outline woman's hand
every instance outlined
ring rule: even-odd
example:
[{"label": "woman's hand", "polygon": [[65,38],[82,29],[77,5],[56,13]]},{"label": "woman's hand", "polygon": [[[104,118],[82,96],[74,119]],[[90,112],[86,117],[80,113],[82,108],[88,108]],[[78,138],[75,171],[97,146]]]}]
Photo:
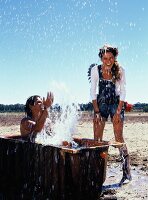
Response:
[{"label": "woman's hand", "polygon": [[53,93],[52,92],[48,92],[47,94],[46,101],[44,96],[43,98],[43,103],[44,107],[48,108],[52,105],[54,98]]}]

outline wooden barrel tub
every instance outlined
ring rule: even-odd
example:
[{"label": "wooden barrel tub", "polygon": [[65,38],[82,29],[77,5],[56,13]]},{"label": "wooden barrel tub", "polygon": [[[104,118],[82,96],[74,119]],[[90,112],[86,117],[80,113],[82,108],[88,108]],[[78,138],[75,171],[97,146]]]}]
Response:
[{"label": "wooden barrel tub", "polygon": [[77,148],[65,147],[61,146],[43,145],[25,141],[19,136],[1,136],[0,139],[0,197],[3,199],[22,200],[20,199],[29,200],[92,200],[98,199],[102,189],[102,185],[105,180],[106,172],[108,148],[108,144],[104,142],[100,143],[95,142],[89,139],[74,139],[80,146]]}]

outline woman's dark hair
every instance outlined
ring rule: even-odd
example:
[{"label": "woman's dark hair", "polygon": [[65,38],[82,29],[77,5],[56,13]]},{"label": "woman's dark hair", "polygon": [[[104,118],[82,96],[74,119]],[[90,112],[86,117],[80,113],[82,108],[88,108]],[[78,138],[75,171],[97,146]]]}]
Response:
[{"label": "woman's dark hair", "polygon": [[115,47],[113,47],[109,45],[104,45],[103,47],[99,49],[99,54],[98,55],[102,60],[103,55],[108,52],[111,52],[115,58],[118,56],[118,49]]},{"label": "woman's dark hair", "polygon": [[27,116],[28,117],[32,118],[32,110],[30,109],[30,105],[33,106],[35,102],[38,97],[41,98],[39,95],[34,95],[30,97],[29,97],[26,102],[25,107],[25,112]]},{"label": "woman's dark hair", "polygon": [[109,45],[104,45],[103,47],[99,49],[99,54],[97,55],[101,58],[99,59],[102,59],[103,55],[108,52],[112,53],[115,58],[115,63],[113,65],[112,70],[111,68],[112,74],[112,78],[113,76],[112,80],[114,83],[118,80],[120,80],[120,69],[119,64],[116,60],[116,59],[118,55],[118,49],[115,47],[113,47]]}]

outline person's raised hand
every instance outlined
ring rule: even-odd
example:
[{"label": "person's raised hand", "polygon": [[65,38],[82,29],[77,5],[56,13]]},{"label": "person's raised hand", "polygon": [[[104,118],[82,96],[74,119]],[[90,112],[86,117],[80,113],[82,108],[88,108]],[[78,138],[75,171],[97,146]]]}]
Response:
[{"label": "person's raised hand", "polygon": [[54,99],[54,96],[52,92],[47,92],[47,95],[46,100],[44,96],[43,98],[43,104],[45,108],[49,108],[52,104]]}]

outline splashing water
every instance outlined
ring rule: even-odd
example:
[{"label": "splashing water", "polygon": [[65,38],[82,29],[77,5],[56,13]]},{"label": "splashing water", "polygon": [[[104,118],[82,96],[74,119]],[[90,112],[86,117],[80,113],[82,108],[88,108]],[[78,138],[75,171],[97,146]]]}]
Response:
[{"label": "splashing water", "polygon": [[77,122],[78,124],[79,115],[77,103],[71,103],[76,101],[74,100],[77,99],[70,95],[72,94],[71,93],[64,82],[60,83],[62,82],[53,81],[50,86],[54,92],[54,97],[57,102],[49,112],[49,116],[50,120],[48,118],[48,120],[45,124],[45,128],[39,133],[38,133],[36,138],[36,142],[39,143],[46,145],[62,145],[62,142],[65,141],[70,142],[75,145],[73,140],[73,136],[76,132]]},{"label": "splashing water", "polygon": [[[40,143],[46,145],[50,144],[55,145],[62,145],[62,142],[65,141],[73,143],[73,136],[75,132],[76,134],[76,128],[78,120],[78,114],[77,107],[75,104],[67,105],[65,104],[61,106],[60,111],[53,111],[49,114],[54,118],[54,122],[52,126],[50,122],[49,124],[52,128],[52,130],[50,134],[46,129],[46,128],[41,131],[41,132],[37,134],[36,141],[38,143]],[[46,123],[48,123],[47,121]],[[47,126],[48,128],[48,125]]]}]

